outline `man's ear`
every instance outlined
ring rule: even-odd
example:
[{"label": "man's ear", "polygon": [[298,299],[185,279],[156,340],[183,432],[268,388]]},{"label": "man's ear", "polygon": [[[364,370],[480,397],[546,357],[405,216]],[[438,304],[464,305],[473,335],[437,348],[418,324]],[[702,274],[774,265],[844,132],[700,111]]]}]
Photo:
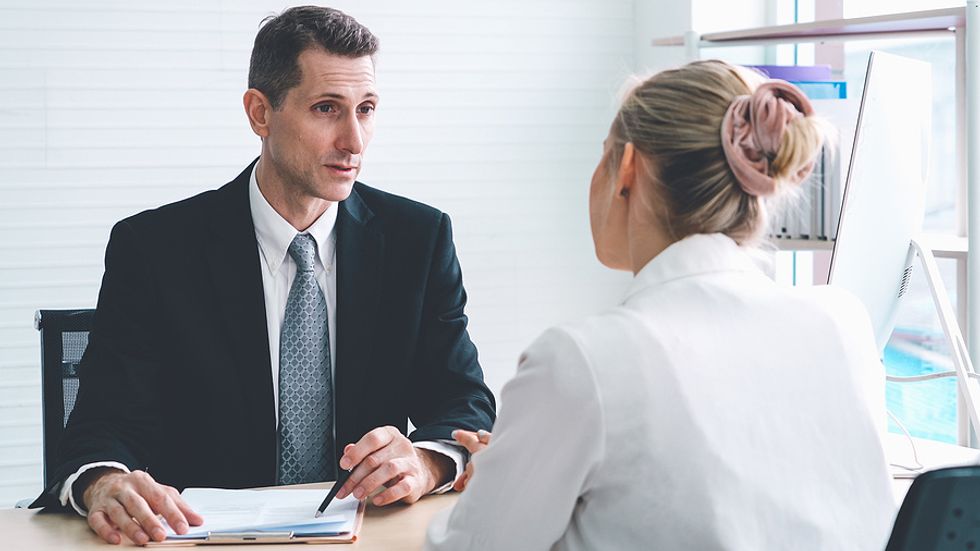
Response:
[{"label": "man's ear", "polygon": [[636,179],[636,167],[637,159],[635,153],[635,148],[633,142],[627,142],[624,146],[623,152],[617,175],[616,193],[624,197],[628,197]]},{"label": "man's ear", "polygon": [[254,88],[249,88],[245,93],[243,99],[243,104],[251,127],[254,133],[263,139],[269,135],[269,116],[273,110],[270,101],[264,93]]}]

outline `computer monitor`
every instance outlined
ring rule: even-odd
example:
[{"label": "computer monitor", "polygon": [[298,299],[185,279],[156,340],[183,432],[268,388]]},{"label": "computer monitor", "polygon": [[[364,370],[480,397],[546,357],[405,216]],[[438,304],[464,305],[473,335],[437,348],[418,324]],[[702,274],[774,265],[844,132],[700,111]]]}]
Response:
[{"label": "computer monitor", "polygon": [[900,302],[907,290],[915,255],[909,244],[922,231],[931,133],[932,86],[930,65],[924,62],[876,51],[870,56],[844,191],[839,228],[831,260],[829,284],[847,289],[863,302],[870,316],[880,354],[884,349],[893,331]]}]

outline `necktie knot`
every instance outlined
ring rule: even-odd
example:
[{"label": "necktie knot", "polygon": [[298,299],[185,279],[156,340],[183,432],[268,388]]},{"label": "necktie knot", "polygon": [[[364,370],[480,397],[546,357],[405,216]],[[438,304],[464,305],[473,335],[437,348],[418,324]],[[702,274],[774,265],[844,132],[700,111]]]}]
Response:
[{"label": "necktie knot", "polygon": [[315,240],[310,234],[297,234],[289,246],[288,251],[290,255],[296,263],[299,271],[304,272],[312,272],[314,268],[317,249]]}]

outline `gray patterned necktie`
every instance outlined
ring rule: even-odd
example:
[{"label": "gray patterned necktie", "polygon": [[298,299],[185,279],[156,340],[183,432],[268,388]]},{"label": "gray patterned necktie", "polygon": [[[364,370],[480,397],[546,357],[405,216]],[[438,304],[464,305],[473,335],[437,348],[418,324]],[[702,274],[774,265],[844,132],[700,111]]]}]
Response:
[{"label": "gray patterned necktie", "polygon": [[318,482],[335,479],[332,382],[326,300],[314,276],[316,243],[312,236],[299,233],[290,244],[288,252],[297,265],[297,273],[289,291],[280,338],[279,397],[279,485]]}]

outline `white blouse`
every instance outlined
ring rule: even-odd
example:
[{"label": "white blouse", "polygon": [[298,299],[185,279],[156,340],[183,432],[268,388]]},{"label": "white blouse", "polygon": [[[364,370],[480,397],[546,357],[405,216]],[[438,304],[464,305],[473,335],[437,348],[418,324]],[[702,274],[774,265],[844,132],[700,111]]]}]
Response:
[{"label": "white blouse", "polygon": [[884,375],[866,312],[855,298],[831,287],[789,288],[776,285],[736,243],[724,235],[694,235],[670,246],[639,272],[620,306],[582,322],[547,330],[522,356],[516,376],[504,387],[491,445],[474,457],[475,475],[455,506],[437,516],[428,530],[427,550],[731,549],[882,550],[896,510],[880,438],[884,427]]}]

